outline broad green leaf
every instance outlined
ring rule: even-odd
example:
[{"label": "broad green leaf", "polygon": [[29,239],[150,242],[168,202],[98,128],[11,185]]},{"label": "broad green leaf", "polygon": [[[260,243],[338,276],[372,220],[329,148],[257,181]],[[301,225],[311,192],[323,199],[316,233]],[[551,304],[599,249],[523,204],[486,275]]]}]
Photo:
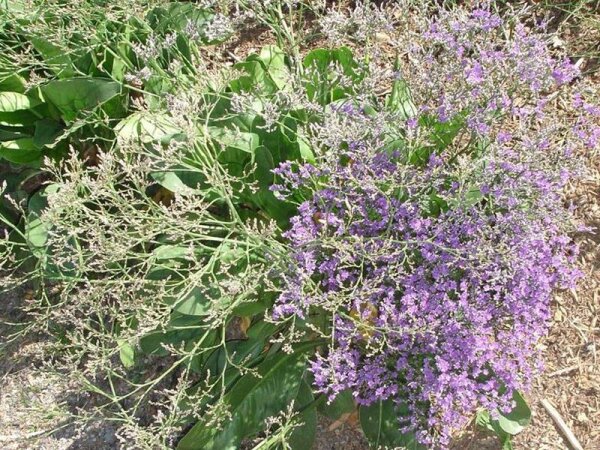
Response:
[{"label": "broad green leaf", "polygon": [[37,99],[28,97],[28,96],[20,93],[14,92],[0,92],[0,112],[12,112],[20,110],[27,110],[32,108],[36,106],[40,103]]},{"label": "broad green leaf", "polygon": [[341,67],[346,75],[351,76],[355,75],[355,71],[357,66],[350,49],[346,47],[340,47],[342,48],[332,50],[330,49],[317,49],[313,50],[306,55],[303,61],[304,68],[309,68],[314,66],[318,67],[321,71],[327,71],[332,63],[338,63]]},{"label": "broad green leaf", "polygon": [[0,144],[0,158],[3,158],[10,162],[18,164],[39,163],[42,154],[38,147],[35,144],[33,138],[23,138],[12,141],[5,141]]},{"label": "broad green leaf", "polygon": [[0,112],[0,125],[4,126],[17,127],[32,127],[39,117],[29,110],[18,110],[20,111],[8,112]]},{"label": "broad green leaf", "polygon": [[151,172],[151,177],[162,186],[172,192],[176,193],[188,190],[189,192],[190,188],[173,172]]},{"label": "broad green leaf", "polygon": [[54,44],[48,40],[38,35],[39,36],[31,36],[30,40],[36,51],[40,53],[48,67],[60,78],[71,78],[76,75],[72,66],[71,59],[64,49]]},{"label": "broad green leaf", "polygon": [[[173,306],[173,310],[181,314],[197,316],[206,315],[210,313],[213,306],[212,302],[220,293],[219,289],[214,285],[194,286],[180,299],[175,302]],[[229,301],[229,299],[222,299],[225,301]]]},{"label": "broad green leaf", "polygon": [[428,128],[430,132],[430,139],[436,149],[442,150],[452,143],[455,138],[464,127],[465,121],[463,115],[458,115],[445,122],[441,122],[432,116],[421,116],[419,119],[419,124]]},{"label": "broad green leaf", "polygon": [[156,248],[152,253],[153,255],[158,261],[171,259],[184,258],[189,255],[189,249],[188,247],[173,245],[162,245]]},{"label": "broad green leaf", "polygon": [[0,75],[0,91],[7,91],[23,93],[26,89],[26,82],[24,78],[19,75],[15,73],[9,72],[11,73]]},{"label": "broad green leaf", "polygon": [[13,141],[21,138],[30,137],[19,128],[14,128],[10,127],[2,128],[0,125],[0,141]]},{"label": "broad green leaf", "polygon": [[39,148],[46,146],[52,146],[56,144],[56,140],[60,135],[63,129],[61,124],[51,119],[45,119],[36,121],[35,125],[35,129],[33,139],[34,144]]},{"label": "broad green leaf", "polygon": [[25,234],[29,247],[36,256],[41,256],[43,253],[43,249],[47,241],[50,225],[42,220],[42,213],[47,204],[46,198],[48,193],[55,193],[60,188],[55,184],[51,184],[34,194],[29,201],[28,206],[28,216],[25,228]]},{"label": "broad green leaf", "polygon": [[230,83],[231,90],[236,93],[245,92],[253,92],[265,94],[272,94],[278,90],[277,86],[266,70],[263,62],[255,55],[251,55],[247,61],[235,64],[234,69],[244,72],[244,74]]},{"label": "broad green leaf", "polygon": [[182,131],[174,125],[170,119],[165,115],[159,114],[150,114],[140,111],[132,114],[122,120],[116,125],[115,130],[118,137],[123,140],[131,140],[138,141],[145,143],[164,141],[182,134]]},{"label": "broad green leaf", "polygon": [[315,346],[311,343],[298,345],[292,354],[276,354],[264,360],[257,368],[259,378],[252,373],[244,374],[225,396],[224,400],[231,410],[232,418],[224,423],[220,429],[208,425],[199,421],[182,439],[179,443],[177,450],[231,450],[238,449],[242,439],[258,432],[263,428],[265,419],[276,415],[283,411],[298,394],[306,363],[306,352]]},{"label": "broad green leaf", "polygon": [[298,395],[295,400],[295,406],[296,410],[300,411],[299,416],[297,420],[301,421],[302,425],[294,429],[288,440],[292,450],[308,450],[312,449],[316,437],[317,419],[317,415],[316,408],[314,404],[314,397],[311,389],[307,382],[303,380],[299,389]]},{"label": "broad green leaf", "polygon": [[399,113],[402,118],[406,119],[416,117],[418,113],[418,111],[412,99],[408,85],[403,79],[398,79],[393,82],[392,91],[387,99],[386,104],[387,108],[391,111]]},{"label": "broad green leaf", "polygon": [[488,412],[486,411],[479,411],[476,416],[476,424],[481,427],[485,428],[495,434],[498,438],[502,446],[502,450],[512,450],[511,435],[505,432],[499,425],[497,420],[492,420]]},{"label": "broad green leaf", "polygon": [[61,113],[64,120],[71,121],[75,119],[81,111],[90,111],[117,96],[121,90],[121,86],[119,83],[105,79],[97,78],[72,78],[63,80],[55,80],[51,81],[42,87],[42,92],[46,100],[54,105]]},{"label": "broad green leaf", "polygon": [[200,34],[199,38],[203,38],[202,32],[214,16],[213,12],[192,3],[176,2],[171,2],[162,7],[155,8],[148,14],[147,18],[153,30],[158,33],[169,33],[175,31],[183,31],[188,27],[193,27]]},{"label": "broad green leaf", "polygon": [[135,350],[133,346],[126,341],[122,340],[118,340],[119,348],[119,356],[121,361],[125,368],[132,368],[135,364]]},{"label": "broad green leaf", "polygon": [[513,399],[516,403],[515,408],[508,414],[504,414],[500,413],[498,420],[498,424],[502,430],[511,435],[515,435],[521,432],[531,422],[531,411],[522,395],[515,390],[513,394]]},{"label": "broad green leaf", "polygon": [[[183,316],[172,319],[165,330],[151,332],[140,338],[139,345],[140,349],[146,354],[150,354],[166,356],[168,352],[163,346],[164,344],[173,345],[177,345],[184,341],[192,340],[193,338],[198,336],[199,328],[190,328],[200,323],[200,318],[193,316]],[[177,329],[183,327],[186,329]]]},{"label": "broad green leaf", "polygon": [[315,163],[316,161],[314,153],[308,143],[303,139],[299,137],[297,143],[298,141],[298,145],[299,149],[301,155],[304,160],[310,163]]},{"label": "broad green leaf", "polygon": [[347,94],[348,89],[339,85],[338,81],[335,81],[336,76],[334,66],[338,66],[346,77],[356,80],[358,79],[357,70],[358,66],[353,57],[351,50],[346,47],[333,50],[327,49],[317,49],[310,51],[303,60],[303,64],[310,76],[306,86],[306,90],[309,98],[318,100],[320,104],[325,105],[345,97]]},{"label": "broad green leaf", "polygon": [[239,131],[226,128],[214,127],[208,127],[209,136],[225,148],[230,147],[238,149],[248,153],[253,154],[256,149],[259,145],[259,137],[257,134],[253,133]]},{"label": "broad green leaf", "polygon": [[346,390],[339,393],[336,397],[331,403],[323,402],[319,407],[319,411],[323,414],[333,419],[337,419],[344,414],[348,413],[354,410],[356,406],[353,398],[351,390]]},{"label": "broad green leaf", "polygon": [[[246,332],[247,338],[239,340],[232,340],[227,342],[225,348],[221,347],[214,351],[207,360],[203,371],[209,371],[214,374],[222,372],[231,360],[236,364],[240,364],[244,361],[252,361],[264,351],[270,337],[274,334],[277,329],[277,325],[260,320],[252,325]],[[226,359],[226,353],[230,356]]]},{"label": "broad green leaf", "polygon": [[285,62],[285,53],[278,47],[274,45],[268,45],[262,49],[259,55],[259,59],[263,62],[270,77],[279,90],[287,90],[291,89],[289,70]]},{"label": "broad green leaf", "polygon": [[382,447],[401,448],[409,450],[426,450],[423,446],[417,442],[414,434],[404,434],[400,432],[400,419],[406,413],[399,408],[390,400],[376,402],[369,406],[360,406],[359,411],[360,423],[365,436],[375,449]]}]

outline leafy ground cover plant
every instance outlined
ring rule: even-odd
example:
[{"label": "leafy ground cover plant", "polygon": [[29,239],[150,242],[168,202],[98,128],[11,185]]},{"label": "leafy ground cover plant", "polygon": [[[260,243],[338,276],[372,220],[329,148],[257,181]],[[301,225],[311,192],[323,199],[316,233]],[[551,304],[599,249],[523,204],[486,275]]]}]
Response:
[{"label": "leafy ground cover plant", "polygon": [[[8,115],[22,111],[34,115],[14,131],[34,141],[39,128],[55,122],[58,134],[38,144],[33,160],[10,160],[12,164],[41,166],[47,181],[38,191],[9,196],[12,216],[3,220],[12,230],[3,243],[5,285],[34,281],[37,297],[30,307],[34,327],[54,336],[56,366],[106,401],[96,414],[119,422],[122,446],[135,448],[236,449],[255,439],[255,448],[311,448],[316,424],[316,408],[334,416],[360,405],[360,423],[373,447],[446,448],[452,435],[476,415],[479,423],[497,433],[506,447],[530,418],[522,394],[538,371],[536,342],[546,331],[552,290],[572,286],[578,277],[568,211],[561,202],[560,189],[580,170],[575,155],[580,146],[597,147],[599,110],[583,84],[575,96],[567,86],[578,81],[578,68],[550,54],[543,35],[524,28],[517,20],[505,23],[490,8],[441,10],[402,42],[394,68],[377,61],[377,34],[391,28],[382,10],[362,3],[346,23],[344,13],[325,15],[318,22],[336,44],[348,36],[368,45],[364,59],[342,45],[301,53],[296,21],[310,5],[275,1],[255,5],[251,2],[134,4],[131,10],[93,5],[83,17],[66,7],[74,19],[63,41],[35,43],[50,30],[63,29],[62,17],[41,8],[39,23],[17,14],[25,31],[6,23],[1,41],[7,49],[7,80],[21,80],[3,94]],[[227,70],[211,64],[206,47],[227,39],[238,23],[253,19],[273,30],[281,46],[268,45]],[[564,102],[564,118],[546,115],[547,104]],[[367,23],[358,11],[371,12],[377,20]],[[92,36],[80,33],[89,24],[99,28]]]}]

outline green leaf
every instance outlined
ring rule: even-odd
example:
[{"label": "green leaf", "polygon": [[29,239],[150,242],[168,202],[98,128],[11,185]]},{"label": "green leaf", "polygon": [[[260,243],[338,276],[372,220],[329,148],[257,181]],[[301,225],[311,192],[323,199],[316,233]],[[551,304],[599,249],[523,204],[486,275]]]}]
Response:
[{"label": "green leaf", "polygon": [[502,430],[511,435],[515,435],[521,432],[531,422],[531,411],[522,395],[515,390],[513,394],[513,399],[516,403],[515,408],[508,414],[504,414],[500,413],[498,420],[498,425]]},{"label": "green leaf", "polygon": [[340,86],[338,81],[334,81],[334,65],[341,67],[343,74],[356,82],[359,78],[357,72],[358,65],[354,59],[351,50],[346,47],[333,50],[327,49],[316,49],[309,52],[303,60],[303,64],[310,76],[306,86],[307,94],[310,100],[317,99],[321,105],[325,105],[345,97],[349,89]]},{"label": "green leaf", "polygon": [[420,125],[427,127],[430,131],[430,138],[434,145],[438,150],[442,150],[452,143],[454,139],[460,132],[465,124],[464,116],[459,114],[454,117],[450,120],[446,122],[441,122],[432,116],[420,116],[419,121]]},{"label": "green leaf", "polygon": [[36,106],[40,103],[37,99],[28,97],[28,96],[20,93],[14,92],[0,92],[0,112],[12,112],[20,110],[27,110],[32,108]]},{"label": "green leaf", "polygon": [[356,406],[353,398],[351,390],[346,390],[339,393],[334,400],[330,403],[325,402],[319,406],[319,411],[323,414],[332,419],[336,420],[344,414],[348,413],[354,410]]},{"label": "green leaf", "polygon": [[234,80],[230,84],[230,88],[234,93],[249,92],[258,92],[264,94],[271,94],[277,91],[277,86],[266,70],[263,62],[257,59],[257,55],[251,55],[248,60],[234,65],[234,69],[244,72],[245,74]]},{"label": "green leaf", "polygon": [[133,346],[126,341],[122,340],[118,340],[119,348],[119,356],[121,361],[125,368],[132,368],[135,364],[135,350]]},{"label": "green leaf", "polygon": [[309,450],[313,447],[316,436],[317,422],[317,415],[316,408],[314,404],[314,397],[311,389],[307,382],[303,379],[298,394],[295,401],[295,405],[297,410],[301,411],[297,420],[301,421],[302,425],[294,429],[289,438],[289,443],[292,450]]},{"label": "green leaf", "polygon": [[314,343],[298,345],[292,354],[284,354],[280,353],[267,358],[256,368],[260,378],[251,373],[242,376],[239,380],[224,397],[224,401],[230,408],[233,417],[224,423],[220,429],[214,427],[201,422],[196,423],[179,443],[177,450],[230,450],[238,449],[242,439],[258,432],[263,428],[265,419],[276,415],[283,411],[298,394],[306,364],[306,352],[314,347]]},{"label": "green leaf", "polygon": [[11,72],[7,74],[3,73],[0,78],[0,91],[9,91],[23,93],[26,89],[26,83],[25,79],[16,73]]},{"label": "green leaf", "polygon": [[[200,328],[190,328],[200,324],[199,318],[194,316],[178,316],[174,315],[165,330],[151,332],[140,338],[139,345],[140,349],[146,354],[151,354],[165,356],[170,353],[163,347],[163,344],[174,345],[179,345],[181,342],[191,340],[198,335]],[[178,329],[178,327],[186,327],[186,329]]]},{"label": "green leaf", "polygon": [[0,141],[11,141],[16,140],[21,138],[30,137],[21,130],[10,127],[2,128],[0,125]]},{"label": "green leaf", "polygon": [[155,249],[152,253],[156,260],[165,260],[181,258],[185,258],[189,253],[189,249],[188,247],[173,245],[161,245]]},{"label": "green leaf", "polygon": [[205,38],[202,33],[203,29],[209,24],[214,15],[214,13],[208,9],[202,8],[192,3],[182,2],[172,2],[163,7],[158,7],[153,9],[148,15],[148,20],[152,29],[157,33],[169,33],[175,31],[182,31],[190,24],[195,27],[200,34],[200,38],[206,42]]},{"label": "green leaf", "polygon": [[18,164],[39,163],[42,154],[38,147],[35,144],[33,138],[28,138],[15,139],[14,141],[5,141],[0,144],[0,158],[3,158],[10,162]]},{"label": "green leaf", "polygon": [[115,131],[119,139],[139,141],[143,143],[157,142],[159,141],[164,142],[183,134],[181,130],[174,125],[168,116],[160,114],[150,114],[146,112],[139,111],[132,114],[120,121],[115,127]]},{"label": "green leaf", "polygon": [[274,45],[268,45],[262,49],[258,57],[263,63],[271,79],[279,90],[287,90],[291,89],[289,70],[285,62],[285,53],[278,47]]},{"label": "green leaf", "polygon": [[391,111],[399,113],[402,118],[406,119],[417,116],[418,112],[417,109],[412,99],[407,83],[402,79],[394,80],[392,91],[387,99],[386,104],[387,108]]},{"label": "green leaf", "polygon": [[508,414],[499,413],[498,419],[494,420],[487,411],[480,411],[477,413],[476,420],[477,425],[483,427],[496,434],[502,445],[502,450],[513,450],[511,436],[519,433],[530,423],[531,417],[531,410],[522,396],[518,391],[513,391],[513,399],[516,403],[515,408]]},{"label": "green leaf", "polygon": [[226,128],[214,127],[208,127],[209,136],[225,148],[229,147],[238,149],[250,154],[254,154],[254,152],[259,145],[259,137],[257,134],[253,133],[239,131]]},{"label": "green leaf", "polygon": [[34,125],[35,121],[39,119],[32,111],[28,110],[18,110],[20,111],[8,112],[0,112],[0,125],[4,126],[19,127],[30,127]]},{"label": "green leaf", "polygon": [[297,141],[300,153],[304,161],[306,161],[310,163],[315,163],[316,161],[314,153],[311,148],[305,140],[299,137],[298,136],[298,141]]},{"label": "green leaf", "polygon": [[50,225],[42,220],[42,213],[47,204],[46,198],[48,193],[55,193],[60,188],[55,184],[50,184],[33,195],[29,201],[28,206],[28,214],[27,221],[25,225],[25,235],[29,246],[34,255],[41,256],[44,252],[44,247],[47,241]]},{"label": "green leaf", "polygon": [[72,79],[58,80],[51,81],[41,88],[43,94],[46,100],[54,105],[61,113],[64,120],[71,121],[75,119],[81,111],[90,111],[117,96],[121,90],[121,86],[119,83],[105,79],[97,78],[70,78]]},{"label": "green leaf", "polygon": [[151,177],[163,187],[167,189],[172,192],[176,193],[181,192],[187,190],[188,192],[191,188],[186,185],[176,173],[172,172],[151,172]]},{"label": "green leaf", "polygon": [[407,413],[398,407],[390,400],[376,402],[369,406],[361,406],[359,409],[359,416],[362,429],[367,439],[374,448],[387,447],[395,448],[399,447],[409,450],[426,450],[423,446],[417,442],[414,434],[404,434],[399,431],[401,417]]},{"label": "green leaf", "polygon": [[46,119],[35,121],[35,129],[33,139],[34,144],[39,148],[46,146],[52,146],[56,144],[56,140],[60,135],[63,129],[61,124],[51,119]]},{"label": "green leaf", "polygon": [[30,40],[34,48],[43,57],[44,61],[53,72],[61,78],[70,78],[76,75],[72,67],[71,60],[69,56],[64,49],[52,43],[48,40],[38,35],[39,36],[32,36]]},{"label": "green leaf", "polygon": [[181,299],[177,300],[173,306],[173,310],[181,314],[197,316],[207,315],[211,312],[212,302],[220,293],[219,289],[215,286],[207,285],[201,286],[193,286]]}]

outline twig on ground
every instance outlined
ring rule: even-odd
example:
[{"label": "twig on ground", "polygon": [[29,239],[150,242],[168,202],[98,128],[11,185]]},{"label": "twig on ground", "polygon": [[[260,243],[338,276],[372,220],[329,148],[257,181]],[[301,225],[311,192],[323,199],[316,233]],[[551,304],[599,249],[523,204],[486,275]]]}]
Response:
[{"label": "twig on ground", "polygon": [[550,402],[546,399],[542,399],[541,403],[544,408],[551,417],[555,423],[569,443],[571,448],[575,450],[584,450],[582,446],[573,433],[562,418],[558,412]]},{"label": "twig on ground", "polygon": [[553,377],[567,374],[578,369],[579,369],[579,365],[573,365],[562,369],[560,369],[548,374],[548,377]]}]

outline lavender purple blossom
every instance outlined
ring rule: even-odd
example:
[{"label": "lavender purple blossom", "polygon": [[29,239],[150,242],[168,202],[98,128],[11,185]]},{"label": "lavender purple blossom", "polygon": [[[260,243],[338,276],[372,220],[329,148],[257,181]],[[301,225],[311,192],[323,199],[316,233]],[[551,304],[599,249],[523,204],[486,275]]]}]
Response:
[{"label": "lavender purple blossom", "polygon": [[[316,356],[311,365],[317,389],[331,398],[348,389],[360,405],[391,399],[408,407],[410,421],[398,425],[405,432],[415,432],[418,441],[432,448],[447,448],[453,432],[464,426],[478,408],[509,413],[514,390],[527,390],[540,367],[538,341],[547,331],[553,290],[573,287],[580,275],[576,265],[577,248],[569,237],[569,216],[559,192],[577,169],[572,151],[579,146],[596,146],[600,137],[599,108],[578,95],[572,100],[573,116],[563,123],[545,113],[552,94],[577,77],[577,69],[568,62],[554,60],[542,40],[517,24],[513,38],[499,45],[498,36],[501,19],[484,8],[467,13],[444,13],[425,33],[416,53],[424,64],[404,68],[419,107],[419,116],[405,119],[401,143],[390,149],[384,136],[370,130],[364,137],[324,151],[316,166],[285,163],[274,171],[283,181],[272,190],[288,196],[305,189],[313,194],[301,202],[286,236],[293,257],[281,276],[282,291],[273,313],[276,319],[295,315],[308,321],[313,314],[331,317],[328,328],[319,330],[331,340],[327,351]],[[459,133],[453,142],[429,154],[425,165],[416,163],[410,157],[428,143],[423,119],[433,114],[442,124],[463,116],[466,136]],[[331,108],[344,119],[331,123],[366,122],[355,106]],[[323,134],[344,135],[329,128]],[[387,117],[397,127],[398,118]]]}]

